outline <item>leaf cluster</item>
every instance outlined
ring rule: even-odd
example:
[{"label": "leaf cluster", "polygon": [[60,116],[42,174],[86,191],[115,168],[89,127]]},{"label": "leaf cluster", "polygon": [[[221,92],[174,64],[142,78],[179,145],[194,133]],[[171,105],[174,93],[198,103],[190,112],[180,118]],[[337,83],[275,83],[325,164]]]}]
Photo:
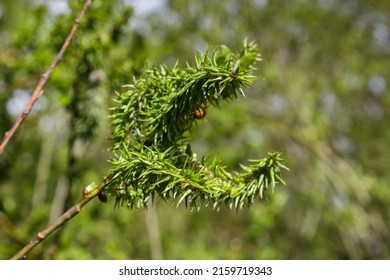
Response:
[{"label": "leaf cluster", "polygon": [[244,173],[229,174],[219,158],[211,159],[203,158],[199,160],[192,151],[188,132],[196,121],[204,117],[209,106],[219,106],[221,101],[235,99],[240,95],[244,95],[242,88],[251,85],[257,78],[253,75],[255,62],[261,60],[256,44],[245,41],[242,51],[234,52],[225,46],[209,48],[205,54],[197,53],[194,68],[189,65],[183,69],[176,64],[172,69],[166,66],[154,67],[147,70],[144,77],[134,80],[133,84],[126,86],[128,90],[117,95],[118,106],[114,108],[113,121],[114,130],[113,135],[114,144],[112,149],[115,155],[110,161],[115,165],[112,171],[113,179],[104,191],[116,197],[117,205],[125,205],[131,208],[145,207],[156,195],[164,199],[173,199],[178,204],[184,202],[187,207],[196,208],[211,205],[216,208],[225,203],[231,208],[239,208],[252,203],[257,196],[263,197],[266,189],[273,189],[278,182],[284,183],[281,177],[281,169],[285,168],[279,153],[275,152],[269,153],[268,158],[254,161],[251,166],[243,166]]},{"label": "leaf cluster", "polygon": [[199,209],[208,206],[218,209],[223,204],[236,209],[251,205],[257,197],[263,198],[266,190],[270,188],[273,190],[277,182],[284,183],[281,177],[281,170],[287,168],[280,162],[284,161],[277,152],[270,153],[268,158],[257,160],[250,166],[243,166],[244,172],[240,173],[229,173],[219,158],[214,158],[209,164],[205,158],[199,161],[183,153],[175,153],[173,147],[162,152],[155,147],[144,147],[141,151],[129,150],[122,153],[123,158],[113,161],[116,166],[114,173],[113,184],[109,187],[110,191],[116,195],[116,205],[132,208],[146,207],[150,199],[154,199],[156,194],[164,200],[173,200],[177,206],[183,203],[187,207]]},{"label": "leaf cluster", "polygon": [[196,119],[193,115],[198,108],[204,110],[210,105],[216,106],[223,100],[236,98],[239,94],[244,95],[241,86],[250,86],[256,78],[252,73],[255,69],[253,64],[260,59],[256,44],[245,42],[243,50],[239,53],[233,52],[225,46],[222,46],[207,50],[206,54],[198,53],[196,57],[196,67],[188,66],[183,70],[176,65],[171,69],[164,65],[146,70],[146,78],[134,79],[133,84],[125,86],[129,89],[118,95],[117,100],[119,104],[114,110],[113,120],[114,130],[113,137],[116,149],[122,145],[131,146],[139,140],[166,148],[181,142],[185,132],[189,130]]}]

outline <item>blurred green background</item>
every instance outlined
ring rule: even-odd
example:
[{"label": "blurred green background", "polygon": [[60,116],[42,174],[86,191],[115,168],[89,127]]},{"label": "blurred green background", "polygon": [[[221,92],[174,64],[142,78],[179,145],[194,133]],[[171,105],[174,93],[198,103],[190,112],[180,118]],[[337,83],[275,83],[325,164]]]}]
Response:
[{"label": "blurred green background", "polygon": [[[286,187],[279,187],[264,200],[257,201],[251,208],[238,211],[203,209],[197,212],[159,200],[148,210],[114,209],[114,198],[105,204],[93,201],[77,216],[28,255],[31,259],[390,259],[390,144],[390,2],[386,0],[367,1],[361,0],[237,0],[211,1],[207,0],[113,1],[94,0],[66,54],[45,86],[43,95],[0,157],[0,259],[8,259],[67,207],[78,200],[84,187],[92,182],[99,183],[109,170],[110,107],[114,106],[115,91],[121,92],[121,85],[131,83],[134,76],[140,75],[145,65],[194,63],[195,50],[205,50],[207,44],[214,45],[224,44],[238,50],[246,37],[258,43],[264,60],[259,64],[258,75],[262,78],[251,88],[246,90],[247,97],[211,110],[193,131],[193,147],[198,155],[218,154],[232,170],[249,159],[262,158],[271,150],[283,151],[290,171],[285,174]],[[23,109],[33,89],[54,58],[85,1],[0,0],[0,132],[2,137]]]}]

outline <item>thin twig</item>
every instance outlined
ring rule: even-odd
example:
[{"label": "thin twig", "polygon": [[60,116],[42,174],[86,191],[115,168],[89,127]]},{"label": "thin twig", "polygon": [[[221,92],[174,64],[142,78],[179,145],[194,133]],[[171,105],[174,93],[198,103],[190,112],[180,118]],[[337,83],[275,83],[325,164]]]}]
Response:
[{"label": "thin twig", "polygon": [[78,203],[77,203],[70,208],[63,214],[59,217],[51,224],[46,228],[38,233],[33,239],[11,258],[11,260],[25,259],[27,253],[29,252],[41,242],[61,227],[68,221],[78,214],[79,214],[83,206],[101,193],[106,186],[112,179],[112,175],[108,175],[96,188],[91,191],[87,193],[83,192],[83,196]]},{"label": "thin twig", "polygon": [[42,89],[46,82],[57,65],[61,60],[65,51],[69,45],[85,13],[91,4],[92,0],[86,0],[82,10],[78,17],[75,21],[73,26],[69,34],[63,44],[60,51],[56,56],[54,60],[49,68],[41,77],[39,82],[35,88],[29,101],[24,110],[16,121],[11,129],[5,133],[4,137],[0,145],[0,155],[3,153],[6,146],[11,138],[22,123],[31,111],[35,103],[39,98],[42,93]]}]

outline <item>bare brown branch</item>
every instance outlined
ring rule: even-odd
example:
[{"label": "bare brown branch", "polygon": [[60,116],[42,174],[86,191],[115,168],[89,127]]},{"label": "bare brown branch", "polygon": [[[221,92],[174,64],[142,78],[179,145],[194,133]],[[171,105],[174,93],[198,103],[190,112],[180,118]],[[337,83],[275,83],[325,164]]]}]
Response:
[{"label": "bare brown branch", "polygon": [[6,146],[16,131],[31,111],[34,105],[39,98],[43,91],[42,90],[45,84],[57,65],[61,60],[65,51],[69,45],[74,35],[78,28],[79,24],[85,13],[91,4],[92,0],[86,0],[82,10],[78,17],[75,21],[73,26],[70,32],[64,42],[60,50],[56,56],[48,70],[42,75],[39,82],[35,88],[29,101],[24,110],[14,124],[11,129],[6,132],[2,141],[0,145],[0,155],[3,153]]}]

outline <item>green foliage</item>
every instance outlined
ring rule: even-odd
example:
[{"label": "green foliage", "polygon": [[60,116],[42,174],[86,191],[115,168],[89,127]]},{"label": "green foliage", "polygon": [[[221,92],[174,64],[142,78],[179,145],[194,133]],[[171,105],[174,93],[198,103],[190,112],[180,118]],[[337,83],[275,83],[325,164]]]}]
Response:
[{"label": "green foliage", "polygon": [[115,167],[112,172],[114,178],[105,191],[117,197],[117,205],[126,205],[131,208],[146,206],[150,198],[156,195],[164,199],[175,199],[179,205],[183,201],[187,207],[196,208],[211,205],[214,209],[225,203],[231,208],[241,208],[254,202],[255,197],[263,197],[266,190],[274,188],[278,182],[284,183],[281,177],[281,171],[284,167],[280,153],[274,152],[270,153],[268,158],[254,161],[251,166],[242,166],[245,172],[232,174],[228,172],[219,159],[208,160],[204,158],[199,160],[192,151],[188,134],[194,122],[204,117],[208,106],[218,106],[221,101],[235,99],[244,93],[241,87],[251,85],[256,78],[253,74],[255,62],[260,60],[256,44],[245,41],[242,52],[234,52],[225,46],[207,50],[205,55],[198,53],[196,57],[196,66],[182,69],[175,65],[172,70],[165,66],[147,70],[145,78],[136,79],[126,92],[119,94],[117,100],[119,104],[114,110],[113,120],[114,130],[113,134],[115,157],[111,160]]},{"label": "green foliage", "polygon": [[[59,244],[50,239],[27,257],[39,259],[149,259],[155,243],[148,233],[149,222],[144,215],[156,210],[162,255],[166,259],[389,259],[390,255],[390,195],[389,118],[390,98],[389,89],[390,73],[388,65],[389,53],[390,0],[365,1],[361,0],[317,1],[200,0],[196,1],[181,0],[153,1],[164,4],[147,15],[122,3],[145,4],[151,11],[154,6],[147,1],[114,1],[94,0],[73,41],[45,88],[41,100],[45,111],[33,110],[0,159],[0,258],[7,259],[48,223],[48,214],[57,186],[61,186],[68,152],[67,141],[70,132],[68,106],[73,100],[72,82],[82,79],[79,92],[86,109],[82,113],[98,117],[99,126],[80,127],[81,135],[91,135],[83,145],[76,144],[78,170],[72,191],[73,201],[79,197],[83,187],[102,178],[110,167],[107,163],[110,131],[107,117],[114,93],[121,85],[130,83],[133,75],[140,76],[146,59],[155,64],[173,65],[178,56],[181,62],[192,61],[195,49],[201,49],[206,42],[213,45],[225,44],[234,49],[239,49],[245,36],[254,39],[259,45],[264,62],[261,66],[262,81],[245,89],[246,97],[237,102],[222,102],[220,108],[209,108],[206,120],[198,120],[191,125],[191,148],[200,156],[212,154],[220,155],[232,174],[246,158],[261,158],[263,151],[282,150],[288,158],[288,167],[295,171],[284,174],[289,187],[277,191],[266,200],[236,212],[221,207],[221,211],[215,211],[210,207],[198,212],[184,209],[184,199],[178,209],[156,198],[153,208],[135,211],[113,211],[111,202],[104,204],[94,201],[66,226]],[[21,89],[30,92],[56,53],[84,1],[55,1],[14,0],[0,2],[0,129],[3,136],[15,120],[7,109],[15,91]],[[58,2],[70,4],[69,10],[59,15],[38,7]],[[90,83],[89,73],[105,73],[100,84]],[[41,195],[43,202],[34,208],[33,199]],[[53,242],[58,248],[55,254],[47,254]],[[85,63],[88,68],[84,73],[81,67],[76,75],[77,66]],[[156,147],[146,146],[154,152]],[[83,56],[83,51],[93,55]]]},{"label": "green foliage", "polygon": [[205,110],[210,105],[217,106],[223,100],[237,98],[238,93],[244,95],[241,86],[250,86],[256,78],[252,73],[255,69],[253,64],[260,59],[256,44],[245,42],[244,47],[241,53],[234,53],[224,46],[209,51],[204,55],[198,53],[196,59],[196,67],[192,68],[188,65],[186,69],[180,69],[177,65],[170,69],[164,65],[159,68],[153,68],[146,71],[147,77],[135,80],[132,85],[128,85],[129,90],[118,95],[119,106],[115,108],[113,124],[115,128],[113,134],[113,138],[115,142],[114,149],[124,146],[135,148],[139,146],[138,142],[153,144],[165,149],[173,145],[183,145],[184,133],[189,130],[196,119],[195,110]]}]

